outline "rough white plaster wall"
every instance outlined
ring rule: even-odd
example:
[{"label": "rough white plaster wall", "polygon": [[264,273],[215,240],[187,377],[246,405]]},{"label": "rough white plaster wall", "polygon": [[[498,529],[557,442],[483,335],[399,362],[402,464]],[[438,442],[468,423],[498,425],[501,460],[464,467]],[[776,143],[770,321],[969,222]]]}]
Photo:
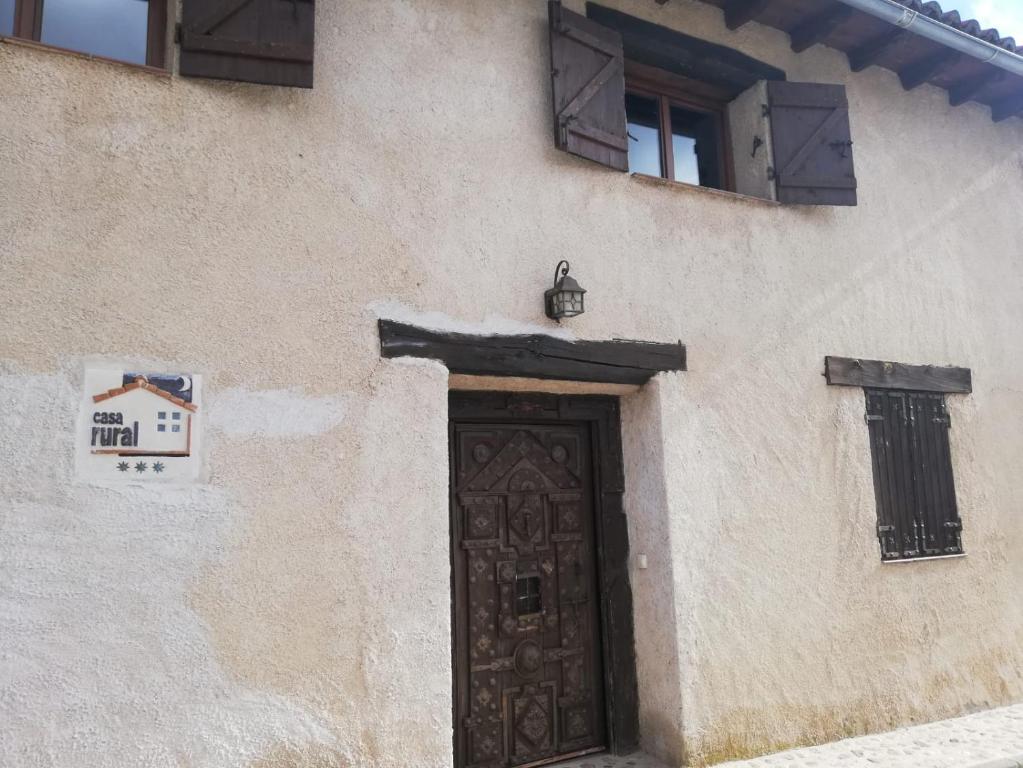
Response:
[{"label": "rough white plaster wall", "polygon": [[337,426],[344,417],[345,407],[343,399],[338,397],[307,397],[299,390],[250,391],[242,388],[231,388],[216,395],[209,404],[209,423],[211,428],[222,431],[232,436],[258,436],[268,438],[292,438],[322,434]]},{"label": "rough white plaster wall", "polygon": [[[21,767],[224,766],[442,765],[449,750],[447,713],[450,671],[446,498],[446,370],[434,363],[397,361],[380,364],[370,379],[375,393],[358,398],[357,431],[343,436],[329,433],[338,423],[332,399],[290,393],[225,391],[220,429],[209,436],[214,471],[212,484],[177,488],[137,485],[106,489],[74,481],[73,440],[81,377],[69,365],[52,374],[5,372],[0,376],[0,533],[0,721],[0,765]],[[404,441],[410,453],[400,466],[386,467],[393,440],[414,417],[419,429]],[[292,432],[271,418],[263,431],[251,410],[254,402],[296,417]],[[328,487],[343,471],[346,453],[358,466],[347,493]],[[413,719],[393,702],[400,698],[417,714]],[[424,404],[397,396],[416,392]],[[252,436],[264,438],[261,448],[251,449]]]},{"label": "rough white plaster wall", "polygon": [[[146,712],[175,765],[202,765],[206,749],[222,766],[446,766],[450,762],[445,373],[379,360],[375,306],[392,301],[417,318],[440,312],[458,327],[547,327],[539,298],[563,256],[587,290],[588,312],[563,329],[582,338],[683,339],[692,370],[659,382],[665,488],[644,469],[627,504],[662,504],[640,513],[671,541],[675,625],[640,640],[648,688],[656,652],[677,652],[677,697],[666,680],[656,696],[682,717],[682,747],[693,762],[728,758],[1020,700],[1023,626],[1019,467],[1023,406],[1018,340],[1023,317],[1017,222],[1023,199],[1020,121],[993,124],[979,105],[950,109],[944,92],[926,86],[904,93],[894,74],[876,68],[852,75],[842,54],[819,47],[796,56],[784,34],[753,24],[729,33],[717,9],[692,1],[605,0],[607,5],[734,47],[785,69],[790,79],[845,82],[849,91],[861,205],[854,209],[789,209],[638,181],[556,152],[551,142],[545,3],[532,1],[349,0],[318,5],[317,88],[309,92],[173,78],[0,43],[0,233],[0,356],[12,376],[58,376],[40,411],[74,400],[62,363],[95,354],[160,358],[206,373],[206,392],[290,392],[343,405],[341,421],[315,419],[315,434],[273,435],[210,430],[210,483],[186,511],[137,512],[129,500],[72,487],[50,458],[71,447],[53,428],[3,433],[2,476],[4,591],[36,578],[35,592],[3,597],[15,618],[41,594],[39,620],[0,634],[0,659],[34,658],[40,670],[77,668],[74,654],[127,646],[134,656],[96,675],[22,686],[6,666],[0,697],[4,762],[46,767],[58,753],[104,755],[111,765],[134,764],[136,728],[110,713],[123,689],[134,712]],[[819,375],[825,353],[971,366],[976,394],[951,400],[955,457],[968,558],[892,569],[879,563],[862,395],[825,387]],[[161,720],[162,687],[192,679],[182,663],[148,664],[183,642],[211,659],[205,672],[291,715],[239,714],[199,684],[180,693],[181,706],[199,717]],[[178,587],[139,582],[115,604],[104,602],[114,566],[94,561],[110,540],[122,550],[152,547],[154,572],[172,571]],[[638,618],[669,617],[664,587],[637,576]],[[85,637],[84,617],[94,624],[82,649],[54,644],[51,637]],[[19,702],[31,694],[49,716],[19,716]],[[204,632],[196,638],[167,625],[166,614]],[[667,725],[650,732],[674,755]],[[243,405],[225,423],[252,424]],[[82,541],[63,532],[103,525]],[[119,522],[144,521],[118,540]],[[224,519],[207,532],[204,514]]]},{"label": "rough white plaster wall", "polygon": [[[664,403],[684,374],[660,374],[649,382],[640,392],[622,400],[622,432],[626,485],[626,510],[628,515],[631,556],[630,575],[634,601],[634,621],[636,640],[636,658],[640,695],[640,730],[643,749],[677,766],[684,758],[682,700],[679,641],[680,612],[685,597],[676,586],[677,558],[686,551],[684,534],[673,526],[674,503],[669,502],[667,476],[672,467],[665,440],[665,418],[671,416]],[[637,567],[639,557],[646,555],[647,569]]]},{"label": "rough white plaster wall", "polygon": [[290,697],[240,684],[222,667],[209,643],[208,626],[189,606],[188,593],[203,566],[219,559],[222,541],[242,515],[225,490],[209,487],[175,488],[144,486],[101,489],[74,483],[72,448],[79,396],[72,376],[64,373],[0,375],[0,453],[5,459],[0,480],[0,525],[4,550],[0,562],[0,706],[0,764],[7,766],[178,766],[185,757],[191,765],[212,767],[256,758],[278,742],[314,743],[332,747],[338,741],[320,712]]}]

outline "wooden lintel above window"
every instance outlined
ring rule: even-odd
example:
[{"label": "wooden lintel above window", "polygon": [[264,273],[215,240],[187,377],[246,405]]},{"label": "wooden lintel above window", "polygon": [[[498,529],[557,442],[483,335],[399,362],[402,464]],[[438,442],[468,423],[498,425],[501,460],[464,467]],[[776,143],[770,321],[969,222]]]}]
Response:
[{"label": "wooden lintel above window", "polygon": [[572,341],[544,335],[485,336],[437,331],[389,320],[380,320],[378,324],[382,358],[419,357],[437,360],[445,364],[452,373],[476,375],[507,376],[623,384],[643,384],[660,371],[686,371],[686,349],[680,342],[674,344],[619,340],[605,341]]},{"label": "wooden lintel above window", "polygon": [[827,356],[825,360],[825,376],[829,385],[853,386],[858,387],[925,391],[927,392],[968,394],[972,392],[972,371],[967,368],[926,365],[912,365],[883,361]]},{"label": "wooden lintel above window", "polygon": [[684,103],[695,103],[701,106],[724,110],[735,97],[730,90],[702,81],[674,73],[627,59],[625,63],[625,73],[627,86],[638,87],[644,90],[667,94],[677,101]]}]

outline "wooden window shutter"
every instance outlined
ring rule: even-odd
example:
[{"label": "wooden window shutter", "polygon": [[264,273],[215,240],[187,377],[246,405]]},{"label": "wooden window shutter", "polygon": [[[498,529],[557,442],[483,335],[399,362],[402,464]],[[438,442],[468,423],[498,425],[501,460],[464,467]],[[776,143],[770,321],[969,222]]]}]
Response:
[{"label": "wooden window shutter", "polygon": [[961,553],[961,525],[956,502],[949,437],[950,421],[942,395],[929,393],[910,393],[909,397],[914,436],[914,479],[921,544],[926,556]]},{"label": "wooden window shutter", "polygon": [[914,504],[910,473],[906,471],[911,465],[911,446],[908,425],[908,412],[904,394],[879,390],[868,390],[866,394],[867,404],[867,420],[870,437],[878,521],[877,530],[883,559],[899,559],[919,556],[912,516]]},{"label": "wooden window shutter", "polygon": [[180,36],[180,75],[202,77],[263,84],[309,88],[313,85],[314,27],[315,0],[183,0]]},{"label": "wooden window shutter", "polygon": [[559,149],[621,171],[628,171],[628,144],[625,107],[624,54],[621,35],[581,15],[567,10],[556,0],[549,0],[550,39],[556,145]]},{"label": "wooden window shutter", "polygon": [[857,204],[856,183],[846,89],[841,85],[769,81],[767,85],[774,160],[774,174],[778,201],[786,204],[853,206]]},{"label": "wooden window shutter", "polygon": [[878,520],[877,530],[883,559],[889,560],[957,554],[962,552],[961,535],[962,525],[957,509],[949,439],[949,419],[942,394],[876,389],[866,389],[867,410],[866,417],[869,429]]}]

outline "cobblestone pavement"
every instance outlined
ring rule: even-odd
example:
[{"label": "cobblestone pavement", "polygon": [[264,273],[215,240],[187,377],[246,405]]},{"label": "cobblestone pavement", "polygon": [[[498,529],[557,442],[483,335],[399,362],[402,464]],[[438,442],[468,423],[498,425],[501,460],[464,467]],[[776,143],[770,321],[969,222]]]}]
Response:
[{"label": "cobblestone pavement", "polygon": [[1016,762],[1023,762],[1023,704],[983,712],[959,718],[901,729],[893,732],[850,739],[815,747],[790,751],[751,760],[722,764],[719,768],[873,768],[1012,768]]},{"label": "cobblestone pavement", "polygon": [[[1023,768],[1023,705],[1016,705],[949,720],[901,729],[893,732],[850,739],[814,747],[789,751],[750,760],[721,764],[715,768]],[[620,757],[596,755],[565,763],[557,768],[667,768],[663,764],[643,755]]]}]

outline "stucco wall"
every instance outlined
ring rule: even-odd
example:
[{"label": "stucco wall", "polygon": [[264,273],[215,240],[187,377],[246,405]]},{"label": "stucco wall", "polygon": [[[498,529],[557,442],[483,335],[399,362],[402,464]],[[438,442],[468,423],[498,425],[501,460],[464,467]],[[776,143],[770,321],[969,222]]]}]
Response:
[{"label": "stucco wall", "polygon": [[[692,368],[623,398],[633,538],[649,553],[650,569],[634,572],[645,744],[666,758],[698,764],[1023,699],[1023,524],[1019,523],[1023,368],[1016,353],[1023,311],[1017,212],[1023,207],[1022,123],[994,124],[978,105],[951,109],[942,90],[903,91],[894,74],[874,68],[854,76],[842,55],[820,47],[796,56],[781,33],[754,24],[729,33],[716,9],[689,1],[606,0],[608,5],[742,50],[786,70],[790,78],[848,84],[861,202],[856,209],[792,209],[645,182],[557,153],[551,138],[545,4],[539,1],[352,0],[318,4],[316,88],[310,92],[177,79],[0,42],[0,322],[0,764],[20,766],[449,766],[451,750],[445,371],[438,365],[379,361],[374,319],[398,311],[477,330],[546,327],[539,298],[562,256],[587,289],[588,312],[567,327],[580,337],[685,340]],[[976,393],[948,399],[966,559],[881,566],[861,392],[826,387],[820,374],[825,353],[972,367]],[[91,355],[203,372],[209,401],[209,483],[173,492],[81,486],[72,477],[73,424],[83,361]]]}]

